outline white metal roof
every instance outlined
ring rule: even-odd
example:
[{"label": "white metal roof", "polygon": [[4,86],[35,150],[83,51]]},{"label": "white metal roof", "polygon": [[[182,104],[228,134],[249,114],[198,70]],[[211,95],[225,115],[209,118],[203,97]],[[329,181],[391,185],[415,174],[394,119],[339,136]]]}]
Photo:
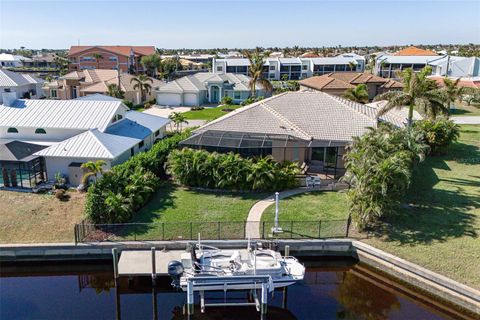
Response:
[{"label": "white metal roof", "polygon": [[443,58],[440,56],[405,56],[387,55],[383,55],[377,59],[378,61],[383,62],[394,64],[425,64],[438,60]]},{"label": "white metal roof", "polygon": [[114,159],[140,142],[141,140],[128,137],[120,136],[101,132],[96,129],[92,129],[85,132],[53,145],[34,154],[37,155],[47,157],[78,158],[109,159]]},{"label": "white metal roof", "polygon": [[166,125],[171,122],[171,120],[167,118],[162,117],[135,111],[128,111],[125,115],[127,119],[134,121],[139,124],[149,129],[153,132],[157,131],[158,130]]},{"label": "white metal roof", "polygon": [[3,69],[0,69],[0,86],[10,87],[17,86],[21,86],[30,84],[42,83],[45,81],[27,74],[18,73],[11,71]]},{"label": "white metal roof", "polygon": [[73,100],[92,101],[115,101],[120,102],[123,100],[121,99],[98,93],[96,93],[94,94],[87,95],[85,96],[79,97]]},{"label": "white metal roof", "polygon": [[111,121],[116,112],[122,108],[125,110],[129,109],[121,102],[107,101],[58,100],[47,100],[28,99],[24,100],[17,100],[10,106],[0,105],[0,126],[11,127],[55,128],[72,129],[85,129],[85,130],[97,128],[101,131],[104,131]]},{"label": "white metal roof", "polygon": [[6,53],[0,53],[0,61],[32,61],[32,59],[22,56],[18,55],[14,55]]}]

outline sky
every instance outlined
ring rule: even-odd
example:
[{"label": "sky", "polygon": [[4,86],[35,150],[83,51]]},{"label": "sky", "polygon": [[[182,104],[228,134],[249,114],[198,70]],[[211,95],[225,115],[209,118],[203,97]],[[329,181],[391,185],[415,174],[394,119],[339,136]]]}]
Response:
[{"label": "sky", "polygon": [[480,43],[480,0],[461,1],[449,0],[424,1],[420,0],[332,1],[315,0],[305,1],[270,0],[162,1],[109,0],[99,1],[48,1],[0,0],[0,48],[6,49],[24,47],[33,49],[50,48],[68,48],[72,45],[153,45],[159,48],[252,48],[256,46],[268,47],[301,46],[321,47],[326,46],[398,45],[417,44],[453,44]]}]

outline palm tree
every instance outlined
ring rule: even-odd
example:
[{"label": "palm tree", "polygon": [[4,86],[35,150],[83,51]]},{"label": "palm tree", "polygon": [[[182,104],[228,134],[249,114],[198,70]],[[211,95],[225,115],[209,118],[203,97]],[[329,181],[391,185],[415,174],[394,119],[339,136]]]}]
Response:
[{"label": "palm tree", "polygon": [[158,54],[151,54],[153,55],[143,56],[141,59],[141,63],[147,71],[151,76],[156,76],[156,72],[161,68],[161,56]]},{"label": "palm tree", "polygon": [[265,55],[261,52],[260,48],[257,47],[253,53],[249,51],[244,51],[245,56],[249,59],[250,64],[249,69],[249,74],[251,78],[249,84],[251,91],[251,96],[256,98],[256,84],[258,83],[262,85],[267,92],[270,92],[274,89],[272,85],[267,79],[263,78],[264,64]]},{"label": "palm tree", "polygon": [[94,162],[93,161],[89,161],[81,165],[81,168],[86,169],[87,171],[82,177],[82,184],[85,185],[87,184],[90,177],[94,176],[96,181],[98,177],[98,173],[103,174],[103,166],[107,163],[103,160],[98,160]]},{"label": "palm tree", "polygon": [[454,102],[465,94],[469,94],[473,92],[472,88],[462,87],[459,86],[459,81],[460,83],[461,78],[455,79],[457,80],[452,80],[447,77],[446,76],[443,80],[444,85],[442,89],[441,89],[443,92],[445,96],[446,103],[449,109],[451,110]]},{"label": "palm tree", "polygon": [[99,69],[99,67],[100,61],[98,61],[104,57],[100,54],[98,53],[94,53],[91,55],[95,58],[97,65],[97,69]]},{"label": "palm tree", "polygon": [[124,98],[124,93],[121,89],[117,84],[110,84],[107,86],[108,92],[107,90],[107,95],[117,98],[122,99]]},{"label": "palm tree", "polygon": [[275,178],[275,168],[277,164],[270,155],[259,159],[252,165],[251,170],[247,177],[247,181],[252,182],[252,190],[267,190],[272,189]]},{"label": "palm tree", "polygon": [[350,61],[349,64],[350,71],[352,71],[356,70],[357,63],[356,63],[352,61]]},{"label": "palm tree", "polygon": [[300,47],[296,45],[292,47],[292,53],[293,57],[297,57],[300,54],[301,50],[300,52]]},{"label": "palm tree", "polygon": [[141,102],[143,103],[146,99],[146,94],[151,92],[152,86],[147,82],[153,83],[152,79],[145,75],[142,74],[138,76],[131,79],[130,83],[136,82],[135,83],[133,87],[134,90],[139,90],[141,95]]},{"label": "palm tree", "polygon": [[368,87],[364,84],[359,84],[354,88],[350,88],[345,91],[343,95],[343,98],[356,102],[361,103],[368,103],[369,99],[367,88]]},{"label": "palm tree", "polygon": [[426,77],[431,73],[431,67],[426,67],[420,72],[416,73],[415,74],[411,68],[407,69],[402,72],[404,86],[403,91],[392,91],[381,94],[375,97],[374,101],[384,100],[388,101],[382,109],[378,112],[377,117],[381,116],[395,108],[400,109],[405,106],[409,107],[408,118],[408,127],[411,128],[413,120],[413,111],[415,107],[431,118],[435,118],[440,113],[448,115],[448,107],[445,106],[445,97],[437,88],[436,82]]},{"label": "palm tree", "polygon": [[188,124],[188,122],[186,119],[185,115],[180,112],[174,112],[169,115],[169,119],[173,121],[175,125],[177,133],[178,131],[179,133],[182,129],[182,125],[183,123]]},{"label": "palm tree", "polygon": [[119,221],[125,221],[129,219],[131,215],[132,211],[132,201],[130,198],[126,197],[120,193],[115,193],[110,190],[106,193],[105,202],[109,221],[105,221],[108,223]]}]

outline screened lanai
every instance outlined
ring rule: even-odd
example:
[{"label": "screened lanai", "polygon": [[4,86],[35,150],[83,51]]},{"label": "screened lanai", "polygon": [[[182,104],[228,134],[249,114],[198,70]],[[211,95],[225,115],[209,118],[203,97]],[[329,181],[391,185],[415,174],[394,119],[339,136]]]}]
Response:
[{"label": "screened lanai", "polygon": [[212,130],[207,130],[196,134],[181,142],[180,146],[196,149],[204,149],[208,151],[225,152],[234,152],[246,156],[262,156],[271,155],[278,161],[293,161],[304,162],[310,145],[312,141],[300,139],[294,136],[286,134],[250,133],[228,131]]}]

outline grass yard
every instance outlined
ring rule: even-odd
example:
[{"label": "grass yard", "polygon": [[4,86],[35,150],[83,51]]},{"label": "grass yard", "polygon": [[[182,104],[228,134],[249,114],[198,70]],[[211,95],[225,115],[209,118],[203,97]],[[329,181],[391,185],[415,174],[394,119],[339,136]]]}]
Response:
[{"label": "grass yard", "polygon": [[378,234],[374,237],[364,241],[374,246],[473,287],[480,289],[480,130],[480,126],[468,125],[463,125],[459,142],[452,146],[447,156],[430,157],[417,168],[407,199],[408,206],[404,206],[397,216],[388,218],[386,231]]},{"label": "grass yard", "polygon": [[192,235],[195,239],[198,233],[211,237],[220,233],[222,237],[227,236],[234,238],[244,238],[244,223],[253,204],[267,195],[263,193],[220,193],[192,190],[166,183],[154,196],[146,206],[136,214],[131,222],[148,223],[129,227],[122,235],[127,238],[131,238],[135,234],[137,239],[154,240],[188,238]]},{"label": "grass yard", "polygon": [[[288,237],[288,232],[292,238],[313,237],[344,237],[345,233],[346,221],[348,217],[346,198],[345,192],[322,191],[299,194],[279,201],[279,223],[286,234],[282,235]],[[274,204],[266,209],[261,219],[267,223],[266,230],[270,230],[273,225],[275,214],[275,206]]]},{"label": "grass yard", "polygon": [[43,242],[73,242],[73,230],[74,224],[82,220],[84,207],[85,194],[81,194],[75,191],[69,192],[70,198],[68,201],[61,201],[57,199],[52,195],[5,191],[0,191],[0,243],[20,243]]},{"label": "grass yard", "polygon": [[186,117],[187,120],[213,120],[222,116],[228,113],[229,112],[222,111],[222,109],[237,109],[241,107],[240,105],[221,105],[223,106],[214,107],[212,108],[208,107],[201,110],[192,111],[188,111],[182,114]]},{"label": "grass yard", "polygon": [[472,103],[469,107],[465,102],[461,101],[456,101],[455,103],[456,109],[452,110],[451,113],[452,116],[480,116],[480,104],[476,104]]}]

